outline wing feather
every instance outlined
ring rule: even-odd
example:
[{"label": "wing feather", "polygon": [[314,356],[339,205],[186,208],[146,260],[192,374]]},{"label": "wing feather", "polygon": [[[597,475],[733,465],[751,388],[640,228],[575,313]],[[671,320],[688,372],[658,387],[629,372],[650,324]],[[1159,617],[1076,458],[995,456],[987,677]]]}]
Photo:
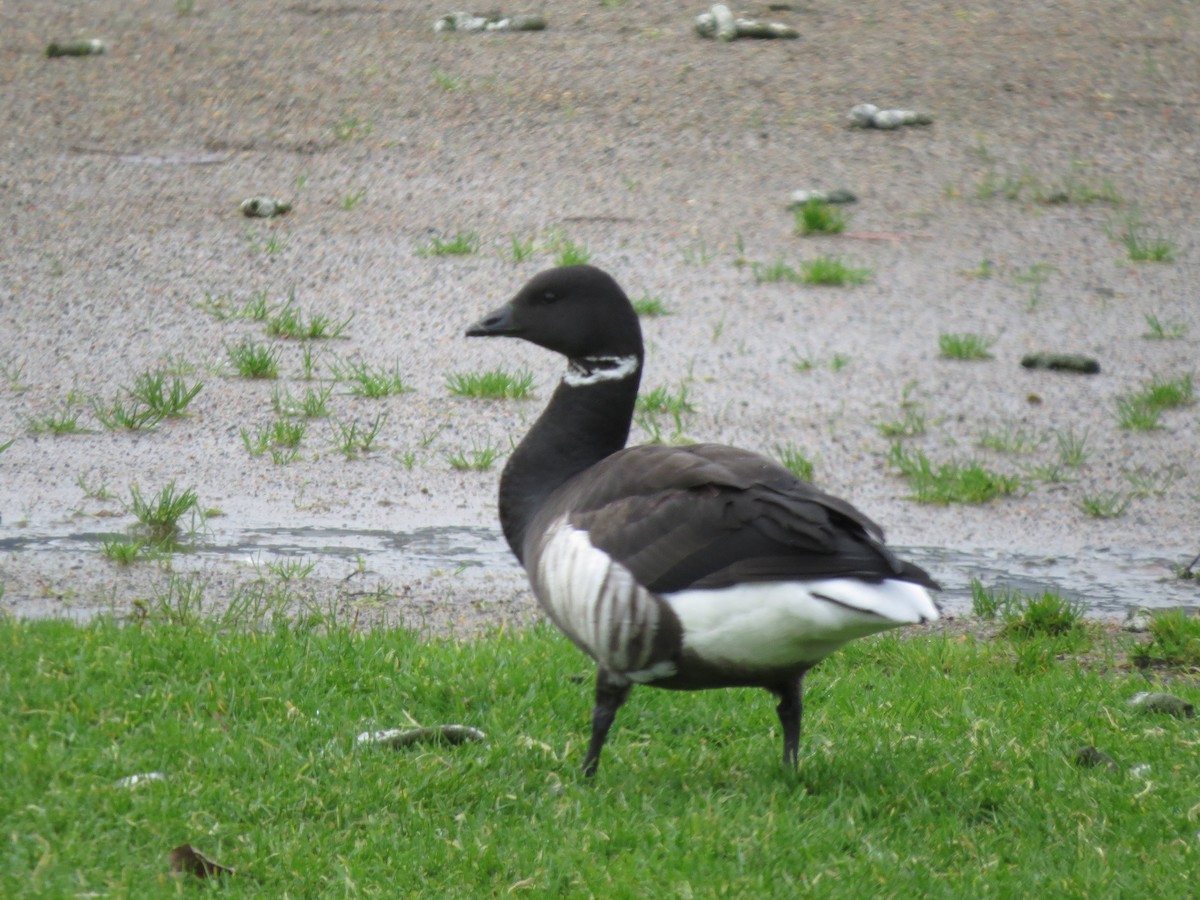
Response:
[{"label": "wing feather", "polygon": [[566,484],[548,500],[538,518],[549,522],[566,513],[573,527],[587,531],[593,544],[629,570],[641,584],[658,594],[693,588],[719,588],[739,583],[855,576],[872,582],[890,577],[937,589],[937,584],[920,568],[897,559],[883,544],[881,528],[850,504],[796,478],[788,469],[761,455],[723,445],[701,444],[684,447],[640,446],[619,451]]}]

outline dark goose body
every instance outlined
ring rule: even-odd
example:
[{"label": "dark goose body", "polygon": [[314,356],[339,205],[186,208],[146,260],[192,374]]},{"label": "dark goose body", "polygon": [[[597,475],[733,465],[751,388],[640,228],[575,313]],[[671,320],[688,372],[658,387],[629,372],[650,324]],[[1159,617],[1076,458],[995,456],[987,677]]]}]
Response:
[{"label": "dark goose body", "polygon": [[517,336],[566,355],[569,368],[547,407],[509,459],[500,481],[500,520],[509,545],[528,572],[535,596],[554,623],[597,664],[596,706],[585,772],[593,774],[612,719],[634,683],[681,690],[750,686],[767,688],[778,696],[786,762],[797,763],[802,677],[811,667],[849,640],[901,625],[933,620],[939,615],[928,591],[938,587],[925,571],[892,555],[878,526],[850,504],[821,491],[763,455],[725,445],[639,446],[626,449],[644,354],[638,317],[617,283],[601,270],[579,265],[536,275],[510,302],[467,330],[469,336]]}]

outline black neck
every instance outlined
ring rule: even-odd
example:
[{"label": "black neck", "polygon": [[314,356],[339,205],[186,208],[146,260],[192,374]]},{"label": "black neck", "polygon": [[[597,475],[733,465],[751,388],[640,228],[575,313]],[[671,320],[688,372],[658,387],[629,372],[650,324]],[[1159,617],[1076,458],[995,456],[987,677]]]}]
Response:
[{"label": "black neck", "polygon": [[499,505],[501,524],[508,543],[519,560],[524,561],[524,537],[530,523],[549,495],[567,481],[624,447],[628,439],[641,373],[641,354],[636,369],[625,377],[574,386],[565,380],[559,384],[546,408],[511,456],[501,476]]}]

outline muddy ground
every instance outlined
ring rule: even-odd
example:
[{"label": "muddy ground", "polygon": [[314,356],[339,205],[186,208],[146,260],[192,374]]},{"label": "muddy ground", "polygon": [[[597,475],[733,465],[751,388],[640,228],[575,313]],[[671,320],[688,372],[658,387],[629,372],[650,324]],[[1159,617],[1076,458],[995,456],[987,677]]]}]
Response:
[{"label": "muddy ground", "polygon": [[[1065,583],[1083,599],[1119,577],[1122,601],[1164,605],[1196,597],[1171,571],[1200,551],[1200,419],[1195,405],[1167,412],[1153,432],[1118,428],[1115,402],[1153,378],[1195,373],[1200,355],[1200,10],[1194,2],[801,3],[769,15],[799,29],[799,40],[714,43],[692,33],[701,4],[564,2],[548,5],[543,33],[437,36],[432,24],[447,8],[411,2],[8,1],[0,10],[0,446],[0,605],[18,615],[80,615],[202,596],[211,610],[281,583],[340,613],[443,630],[534,618],[532,600],[497,535],[494,500],[499,464],[552,390],[561,362],[529,346],[464,340],[462,329],[552,262],[555,240],[581,244],[636,297],[658,296],[672,314],[647,320],[647,388],[685,386],[696,411],[683,419],[682,438],[731,442],[768,452],[793,444],[813,458],[817,483],[857,504],[959,590],[978,565],[1000,581],[1009,559],[1071,573]],[[908,403],[926,418],[927,432],[905,442],[939,462],[975,458],[1001,473],[1053,468],[1061,435],[1086,436],[1087,462],[985,505],[918,505],[890,464],[880,424],[901,419]],[[208,516],[196,552],[122,567],[104,558],[99,541],[131,527],[130,489],[152,495],[170,481],[194,488]],[[144,373],[166,367],[204,385],[184,417],[140,431],[106,429],[95,415]],[[331,386],[330,417],[310,420],[296,461],[251,455],[244,442],[278,419],[271,397]],[[268,338],[263,322],[217,318],[212,305],[240,306],[264,290],[270,302],[348,322],[344,338],[309,342]],[[858,195],[846,235],[796,238],[787,198],[796,188],[846,188]],[[824,253],[872,270],[866,285],[839,288],[756,282],[751,262],[801,262]],[[450,396],[447,374],[503,366],[535,373],[533,399],[494,403]],[[372,401],[330,378],[352,363],[397,369],[413,391]],[[885,131],[847,128],[847,110],[860,101],[930,113],[932,126]],[[250,381],[233,373],[227,349],[246,339],[279,346],[281,378]],[[1102,366],[1095,377],[1021,369],[1023,354],[1046,349],[1091,354]],[[1131,262],[1119,237],[1132,220],[1173,246],[1172,263]],[[968,331],[994,338],[989,361],[939,359],[938,334]],[[369,423],[386,416],[373,450],[349,459],[337,448],[340,426]],[[47,59],[48,42],[93,36],[108,43],[102,56]],[[421,254],[424,246],[462,231],[478,235],[479,252],[457,258]],[[246,220],[238,204],[260,194],[295,204],[281,219]],[[447,457],[490,447],[502,455],[490,471],[455,472]],[[1079,504],[1102,496],[1128,503],[1119,517],[1090,517]],[[80,433],[54,434],[48,424],[66,418],[73,397]],[[1016,453],[979,446],[986,434],[1031,445]],[[1183,336],[1148,340],[1148,315]],[[509,258],[513,237],[538,248],[522,263]]]}]

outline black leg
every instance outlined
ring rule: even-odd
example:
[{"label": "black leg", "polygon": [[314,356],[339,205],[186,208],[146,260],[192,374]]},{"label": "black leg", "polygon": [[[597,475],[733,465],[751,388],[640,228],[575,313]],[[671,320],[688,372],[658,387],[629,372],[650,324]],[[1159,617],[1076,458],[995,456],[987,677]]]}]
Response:
[{"label": "black leg", "polygon": [[592,718],[592,732],[589,746],[582,770],[587,777],[593,777],[597,770],[601,751],[617,711],[627,699],[632,686],[629,682],[619,682],[598,667],[596,676],[595,699]]},{"label": "black leg", "polygon": [[798,768],[798,754],[802,712],[802,692],[803,672],[792,680],[779,685],[771,689],[779,698],[777,712],[781,725],[783,736],[783,757],[785,765],[790,765],[793,769]]}]

